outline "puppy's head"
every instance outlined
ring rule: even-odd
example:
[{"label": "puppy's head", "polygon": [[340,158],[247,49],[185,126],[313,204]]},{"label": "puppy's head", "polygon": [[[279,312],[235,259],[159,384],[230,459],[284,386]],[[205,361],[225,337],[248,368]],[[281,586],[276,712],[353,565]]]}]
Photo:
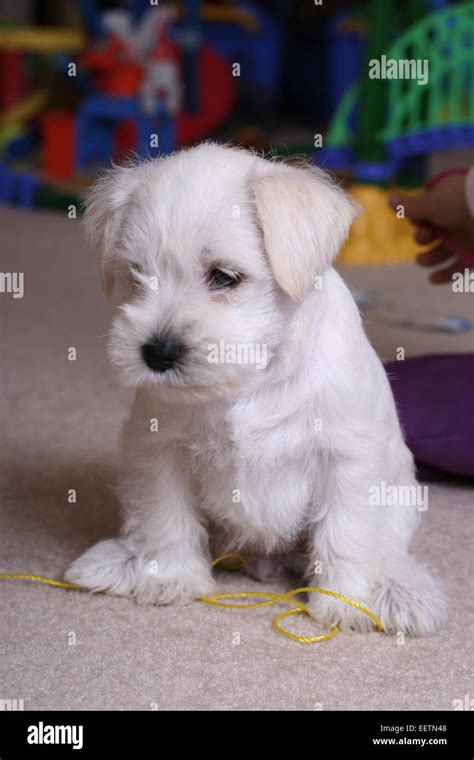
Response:
[{"label": "puppy's head", "polygon": [[319,170],[266,161],[249,152],[206,143],[162,159],[114,169],[96,184],[88,199],[85,220],[89,238],[100,251],[102,284],[108,294],[118,280],[127,293],[112,326],[109,348],[112,361],[120,367],[128,384],[152,384],[164,394],[188,400],[210,398],[230,392],[267,366],[286,337],[296,308],[314,286],[315,277],[329,267],[347,233],[357,210],[341,190]]}]

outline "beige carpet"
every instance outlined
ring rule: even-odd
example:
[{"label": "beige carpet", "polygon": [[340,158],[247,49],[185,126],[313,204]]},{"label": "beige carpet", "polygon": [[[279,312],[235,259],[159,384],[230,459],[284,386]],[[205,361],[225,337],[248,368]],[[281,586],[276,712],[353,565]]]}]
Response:
[{"label": "beige carpet", "polygon": [[[473,492],[465,485],[430,485],[430,505],[415,543],[416,553],[443,579],[451,601],[451,621],[444,632],[434,637],[400,642],[383,634],[343,635],[317,645],[300,645],[284,639],[271,630],[272,610],[240,611],[213,609],[197,603],[184,608],[142,608],[128,600],[55,589],[36,584],[0,581],[0,699],[23,699],[25,709],[301,709],[306,710],[451,709],[454,700],[474,695],[474,668],[468,651],[474,622],[470,590],[472,575],[470,531],[473,523]],[[0,572],[26,571],[60,578],[67,564],[92,543],[117,531],[117,505],[111,489],[114,481],[117,435],[129,394],[119,389],[104,357],[105,337],[113,306],[99,293],[94,257],[85,249],[79,223],[53,214],[24,214],[8,208],[0,212],[2,270],[25,273],[25,294],[22,300],[0,293],[0,315],[2,322],[1,372],[2,436],[2,500],[0,516]],[[419,310],[468,316],[468,298],[426,284],[424,273],[412,266],[347,271],[348,279],[358,287],[377,290],[382,298],[367,313],[368,330],[383,358],[393,358],[396,347],[405,346],[407,354],[472,350],[472,332],[461,336],[415,333],[385,324],[384,320]],[[262,586],[236,574],[220,573],[223,589],[256,589]],[[294,630],[314,635],[310,623],[293,619]],[[68,503],[68,490],[77,490],[77,504]],[[77,361],[68,361],[68,348],[77,350]]]}]

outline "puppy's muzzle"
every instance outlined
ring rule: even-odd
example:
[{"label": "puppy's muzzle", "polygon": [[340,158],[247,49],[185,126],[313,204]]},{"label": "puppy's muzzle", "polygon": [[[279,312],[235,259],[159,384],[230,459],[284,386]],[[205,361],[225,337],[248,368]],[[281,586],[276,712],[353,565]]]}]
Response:
[{"label": "puppy's muzzle", "polygon": [[168,338],[162,339],[155,337],[141,346],[143,361],[152,371],[161,373],[173,368],[180,357],[183,354],[184,348],[183,344],[174,338]]}]

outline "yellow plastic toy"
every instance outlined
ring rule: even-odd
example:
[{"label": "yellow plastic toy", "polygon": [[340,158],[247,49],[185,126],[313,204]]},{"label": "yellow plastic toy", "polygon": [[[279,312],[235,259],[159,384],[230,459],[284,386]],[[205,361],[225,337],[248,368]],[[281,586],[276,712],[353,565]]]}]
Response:
[{"label": "yellow plastic toy", "polygon": [[[391,192],[396,192],[395,188],[388,190],[366,184],[353,184],[348,191],[363,208],[364,212],[353,224],[348,240],[342,248],[338,258],[338,263],[350,265],[368,265],[395,264],[413,261],[416,255],[425,249],[415,242],[413,238],[413,229],[408,220],[399,218],[389,206],[388,199]],[[404,194],[415,194],[419,190],[407,192],[404,188]]]}]

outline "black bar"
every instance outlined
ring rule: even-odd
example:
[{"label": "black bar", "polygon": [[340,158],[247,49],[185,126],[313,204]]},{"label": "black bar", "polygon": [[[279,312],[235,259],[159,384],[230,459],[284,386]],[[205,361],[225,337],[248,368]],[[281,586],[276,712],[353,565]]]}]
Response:
[{"label": "black bar", "polygon": [[[246,749],[253,753],[258,743],[264,750],[286,754],[285,746],[290,745],[299,753],[338,758],[350,758],[356,750],[374,757],[442,758],[469,759],[473,758],[472,735],[472,713],[467,711],[409,712],[331,712],[320,711],[275,713],[269,712],[182,712],[177,714],[170,711],[126,712],[50,711],[6,711],[0,713],[0,760],[14,760],[25,757],[102,757],[125,756],[129,748],[134,758],[149,757],[183,751],[187,742],[191,752],[215,753],[217,735],[220,754],[237,749],[241,755]],[[255,726],[251,732],[244,731],[244,726],[255,721]],[[228,731],[229,749],[226,749],[224,731]]]}]

